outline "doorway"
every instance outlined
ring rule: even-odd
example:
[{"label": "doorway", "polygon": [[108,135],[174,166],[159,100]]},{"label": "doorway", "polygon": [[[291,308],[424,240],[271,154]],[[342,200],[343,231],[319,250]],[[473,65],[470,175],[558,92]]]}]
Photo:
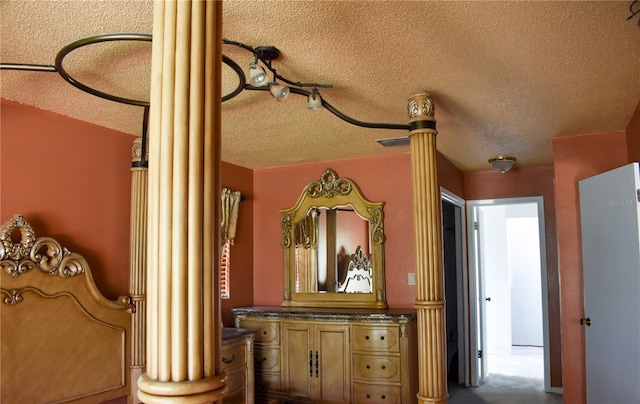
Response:
[{"label": "doorway", "polygon": [[447,374],[448,382],[458,385],[467,384],[467,358],[468,354],[467,329],[465,325],[466,289],[467,280],[466,273],[466,239],[464,229],[464,212],[465,200],[441,187],[442,231],[442,250],[444,274],[445,295]]},{"label": "doorway", "polygon": [[498,359],[490,366],[492,355],[496,358],[512,355],[514,347],[540,347],[542,354],[544,385],[545,391],[550,391],[548,336],[547,280],[543,197],[528,197],[471,201],[467,202],[467,233],[469,241],[469,328],[470,356],[470,385],[475,386],[483,384],[488,374],[497,370]]}]

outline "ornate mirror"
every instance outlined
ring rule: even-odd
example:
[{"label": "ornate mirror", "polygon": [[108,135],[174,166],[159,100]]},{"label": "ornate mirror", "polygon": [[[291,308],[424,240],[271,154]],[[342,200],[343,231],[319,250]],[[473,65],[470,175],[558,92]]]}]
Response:
[{"label": "ornate mirror", "polygon": [[356,184],[348,178],[339,178],[335,171],[327,168],[318,181],[312,181],[304,189],[296,204],[292,208],[280,211],[283,236],[281,244],[284,250],[284,306],[351,308],[387,308],[385,293],[383,212],[384,202],[371,202],[364,197]]}]

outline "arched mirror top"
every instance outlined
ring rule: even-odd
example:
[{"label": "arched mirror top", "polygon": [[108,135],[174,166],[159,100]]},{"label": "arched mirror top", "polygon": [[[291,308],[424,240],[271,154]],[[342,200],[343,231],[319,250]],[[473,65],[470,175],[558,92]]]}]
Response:
[{"label": "arched mirror top", "polygon": [[296,204],[291,209],[280,210],[283,235],[281,244],[284,250],[284,306],[351,308],[386,308],[384,268],[384,202],[372,202],[365,198],[356,183],[348,178],[340,178],[334,170],[326,169],[318,181],[313,181],[306,185]]}]

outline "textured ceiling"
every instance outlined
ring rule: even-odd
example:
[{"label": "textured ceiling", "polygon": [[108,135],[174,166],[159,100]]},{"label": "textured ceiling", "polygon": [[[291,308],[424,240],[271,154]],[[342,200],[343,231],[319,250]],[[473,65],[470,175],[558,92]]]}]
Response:
[{"label": "textured ceiling", "polygon": [[[629,1],[463,1],[246,1],[228,0],[224,2],[223,37],[253,46],[274,45],[282,54],[273,64],[279,74],[293,81],[329,83],[333,88],[320,90],[324,99],[351,117],[367,122],[408,123],[406,108],[408,96],[426,90],[434,96],[438,126],[438,149],[463,171],[489,169],[487,159],[498,154],[516,155],[520,167],[552,164],[551,137],[625,129],[640,98],[640,14],[640,4]],[[251,169],[409,151],[407,146],[384,148],[375,139],[405,136],[406,131],[359,128],[341,121],[327,111],[307,111],[305,98],[294,93],[278,104],[267,92],[246,91],[222,105],[222,160]],[[152,33],[152,2],[147,0],[28,1],[4,0],[0,2],[1,29],[0,62],[53,65],[58,51],[74,41],[97,34],[117,32]],[[1,97],[140,136],[144,109],[95,97],[75,88],[56,73],[1,70]],[[80,82],[120,97],[149,100],[150,42],[111,42],[82,47],[65,57],[64,68]],[[251,54],[226,44],[222,51],[247,69]],[[236,80],[228,67],[223,74],[223,92],[231,90]]]}]

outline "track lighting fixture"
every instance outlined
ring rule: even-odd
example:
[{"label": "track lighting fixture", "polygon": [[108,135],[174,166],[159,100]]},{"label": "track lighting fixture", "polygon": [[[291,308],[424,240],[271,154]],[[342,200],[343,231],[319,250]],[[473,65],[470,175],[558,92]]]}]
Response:
[{"label": "track lighting fixture", "polygon": [[313,89],[311,93],[308,97],[308,109],[314,110],[318,110],[322,108],[322,100],[319,93],[318,92],[317,87],[313,87]]},{"label": "track lighting fixture", "polygon": [[487,160],[495,170],[503,174],[511,169],[516,161],[516,157],[504,156],[500,155]]},{"label": "track lighting fixture", "polygon": [[[269,90],[276,100],[280,101],[286,98],[290,92],[307,97],[307,105],[309,109],[319,109],[323,107],[335,116],[352,125],[369,128],[386,129],[409,131],[412,126],[404,124],[364,122],[347,116],[320,96],[317,88],[332,88],[332,84],[294,82],[278,74],[271,62],[280,56],[280,52],[275,46],[260,46],[255,48],[239,42],[223,39],[223,45],[231,45],[239,47],[251,53],[255,59],[249,64],[249,78],[248,82],[244,71],[235,61],[223,54],[222,63],[232,69],[238,77],[238,84],[236,88],[222,96],[222,103],[237,96],[245,90]],[[64,47],[57,53],[54,65],[47,65],[0,63],[0,69],[52,72],[56,72],[61,75],[64,80],[83,91],[101,98],[125,104],[144,107],[146,113],[149,107],[149,101],[124,98],[97,90],[80,82],[71,76],[63,67],[64,58],[70,53],[79,48],[97,43],[117,41],[139,41],[152,42],[152,36],[148,34],[124,33],[107,33],[80,39]],[[267,70],[273,74],[273,81],[269,82]],[[285,84],[276,84],[277,80]],[[311,92],[305,88],[312,88]]]}]

